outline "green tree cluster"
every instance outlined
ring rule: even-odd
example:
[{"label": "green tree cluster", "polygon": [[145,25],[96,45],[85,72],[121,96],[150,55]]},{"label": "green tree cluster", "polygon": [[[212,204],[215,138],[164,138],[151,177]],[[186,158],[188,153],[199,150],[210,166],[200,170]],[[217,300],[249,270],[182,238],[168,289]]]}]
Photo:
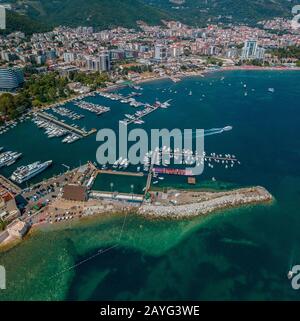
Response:
[{"label": "green tree cluster", "polygon": [[0,221],[0,231],[4,231],[6,227],[7,223],[6,225],[6,221],[5,223],[1,218]]},{"label": "green tree cluster", "polygon": [[300,60],[300,46],[290,46],[288,47],[275,49],[271,51],[272,55],[276,56],[280,59],[287,58],[295,58],[299,60]]},{"label": "green tree cluster", "polygon": [[71,93],[70,89],[67,87],[68,83],[67,78],[61,77],[55,72],[50,73],[37,75],[35,74],[30,77],[25,83],[24,87],[21,92],[23,93],[32,100],[32,104],[35,108],[46,104],[53,103],[63,98],[67,98]]},{"label": "green tree cluster", "polygon": [[3,93],[0,97],[0,114],[6,118],[11,119],[17,118],[20,115],[27,109],[31,107],[31,102],[29,98],[22,92],[15,95],[14,95],[10,93]]},{"label": "green tree cluster", "polygon": [[130,71],[138,73],[148,72],[152,72],[153,70],[154,69],[150,66],[146,65],[136,65],[128,67],[123,67],[121,74],[126,75],[130,72]]},{"label": "green tree cluster", "polygon": [[106,81],[109,81],[109,77],[107,73],[103,72],[102,73],[98,72],[91,73],[77,72],[79,73],[74,73],[70,75],[70,80],[75,82],[79,82],[82,84],[90,86],[93,90],[99,87],[104,87]]}]

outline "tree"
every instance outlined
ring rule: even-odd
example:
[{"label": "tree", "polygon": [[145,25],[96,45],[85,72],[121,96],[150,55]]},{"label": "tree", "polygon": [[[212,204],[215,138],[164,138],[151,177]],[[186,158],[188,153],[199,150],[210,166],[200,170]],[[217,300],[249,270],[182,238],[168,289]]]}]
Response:
[{"label": "tree", "polygon": [[9,93],[5,93],[0,96],[0,112],[5,116],[9,115],[15,108],[15,104],[13,95]]},{"label": "tree", "polygon": [[6,225],[6,222],[1,219],[0,220],[0,231],[4,231],[6,227],[7,223]]}]

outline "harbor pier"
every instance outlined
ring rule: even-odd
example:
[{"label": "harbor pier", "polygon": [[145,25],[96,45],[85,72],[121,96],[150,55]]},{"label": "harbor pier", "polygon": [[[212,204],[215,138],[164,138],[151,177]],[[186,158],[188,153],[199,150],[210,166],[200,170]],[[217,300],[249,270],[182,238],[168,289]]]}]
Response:
[{"label": "harbor pier", "polygon": [[106,170],[98,170],[98,174],[102,174],[117,175],[127,176],[138,177],[143,177],[144,175],[144,173],[138,172],[139,173],[131,172],[120,171]]},{"label": "harbor pier", "polygon": [[152,108],[148,111],[139,116],[136,116],[135,119],[130,119],[127,121],[127,125],[129,125],[133,123],[138,120],[142,120],[142,118],[157,110],[160,107],[150,107]]},{"label": "harbor pier", "polygon": [[61,121],[54,118],[47,114],[43,112],[38,112],[35,114],[39,117],[43,118],[43,119],[53,123],[63,128],[67,129],[67,130],[76,134],[78,134],[83,137],[86,137],[96,132],[98,130],[94,129],[91,129],[91,130],[87,132],[80,129],[76,128]]}]

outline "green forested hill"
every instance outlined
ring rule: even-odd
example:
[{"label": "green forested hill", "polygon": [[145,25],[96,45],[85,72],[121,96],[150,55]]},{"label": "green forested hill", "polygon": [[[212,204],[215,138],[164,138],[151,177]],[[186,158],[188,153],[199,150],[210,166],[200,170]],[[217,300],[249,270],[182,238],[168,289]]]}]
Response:
[{"label": "green forested hill", "polygon": [[117,26],[136,27],[136,20],[143,20],[151,24],[160,23],[161,19],[166,19],[169,15],[162,10],[146,4],[140,0],[38,0],[32,1],[26,0],[18,1],[27,7],[27,14],[32,18],[38,21],[47,22],[48,25],[67,25],[69,26],[88,25],[100,28],[104,28]]},{"label": "green forested hill", "polygon": [[25,34],[30,34],[36,32],[42,32],[47,30],[51,27],[50,26],[41,22],[31,18],[25,15],[19,14],[15,12],[8,10],[6,12],[6,30],[0,32],[6,34],[15,31],[21,31],[27,33]]},{"label": "green forested hill", "polygon": [[277,17],[292,17],[291,8],[300,0],[186,0],[181,4],[176,4],[172,3],[168,0],[11,0],[10,2],[18,4],[18,9],[26,14],[26,16],[10,12],[8,14],[8,25],[9,31],[21,29],[26,32],[30,33],[43,30],[45,26],[49,28],[59,25],[77,26],[81,25],[88,26],[92,26],[102,29],[117,26],[136,27],[136,20],[142,20],[150,24],[157,24],[161,22],[161,19],[177,19],[192,25],[203,25],[209,22],[233,22],[254,23],[262,19]]},{"label": "green forested hill", "polygon": [[171,14],[181,18],[184,22],[192,24],[197,24],[205,22],[210,18],[214,21],[220,20],[218,21],[248,22],[253,23],[263,19],[277,17],[292,17],[291,10],[294,5],[299,4],[299,0],[184,0],[182,5],[175,4],[168,0],[142,0],[146,3],[167,11]]}]

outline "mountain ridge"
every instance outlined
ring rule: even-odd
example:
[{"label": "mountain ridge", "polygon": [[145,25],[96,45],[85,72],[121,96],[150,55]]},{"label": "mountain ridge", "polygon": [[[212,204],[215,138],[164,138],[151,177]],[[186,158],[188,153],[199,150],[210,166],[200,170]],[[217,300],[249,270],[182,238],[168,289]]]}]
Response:
[{"label": "mountain ridge", "polygon": [[136,20],[142,20],[150,24],[160,24],[162,19],[168,19],[169,15],[164,11],[149,5],[142,1],[138,0],[63,0],[37,0],[33,1],[24,0],[16,2],[20,10],[25,11],[28,17],[38,22],[43,22],[47,19],[47,25],[52,26],[65,25],[73,27],[81,25],[88,25],[102,29],[119,26],[130,27],[136,27]]},{"label": "mountain ridge", "polygon": [[278,16],[287,18],[292,17],[291,9],[298,0],[193,0],[178,1],[160,0],[36,0],[32,1],[26,0],[11,0],[17,11],[7,15],[14,16],[15,21],[10,20],[12,26],[9,30],[23,27],[27,33],[38,32],[48,27],[49,29],[59,25],[64,25],[75,27],[80,25],[85,26],[91,26],[101,29],[105,29],[119,26],[130,27],[136,27],[136,21],[142,20],[149,24],[161,24],[161,20],[179,20],[187,24],[194,26],[203,26],[209,23],[241,23],[254,24],[260,20],[273,18]]},{"label": "mountain ridge", "polygon": [[297,0],[217,0],[186,0],[178,2],[167,0],[142,0],[147,4],[163,10],[167,10],[170,14],[181,18],[182,21],[189,24],[200,24],[210,19],[214,21],[242,23],[255,23],[260,20],[273,18],[276,17],[284,17],[288,18],[292,17],[291,11],[293,6],[299,4]]}]

